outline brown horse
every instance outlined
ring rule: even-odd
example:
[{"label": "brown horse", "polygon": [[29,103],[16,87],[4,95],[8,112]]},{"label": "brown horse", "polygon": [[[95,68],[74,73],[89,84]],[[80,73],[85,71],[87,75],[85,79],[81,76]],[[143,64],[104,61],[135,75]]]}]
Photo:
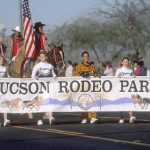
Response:
[{"label": "brown horse", "polygon": [[9,66],[9,75],[14,78],[19,78],[23,77],[22,72],[22,65],[25,61],[27,58],[25,54],[25,46],[24,45],[18,49],[17,54],[12,60]]},{"label": "brown horse", "polygon": [[55,68],[56,69],[64,69],[65,65],[64,59],[63,44],[62,44],[59,46],[52,45],[55,47],[53,49],[49,51],[47,55],[49,59],[51,65],[52,64]]},{"label": "brown horse", "polygon": [[[31,67],[27,67],[29,68],[27,73],[24,76],[23,73],[24,68],[23,70],[25,64],[28,59],[25,55],[25,46],[23,46],[19,48],[16,56],[15,59],[12,60],[9,67],[9,73],[11,77],[16,78],[22,78],[22,77],[26,78],[30,78],[31,76],[33,66],[33,62],[31,63]],[[61,46],[55,46],[54,44],[54,48],[48,52],[48,56],[49,62],[50,63],[58,70],[59,69],[64,69],[65,65],[64,59],[63,44],[59,45]]]}]

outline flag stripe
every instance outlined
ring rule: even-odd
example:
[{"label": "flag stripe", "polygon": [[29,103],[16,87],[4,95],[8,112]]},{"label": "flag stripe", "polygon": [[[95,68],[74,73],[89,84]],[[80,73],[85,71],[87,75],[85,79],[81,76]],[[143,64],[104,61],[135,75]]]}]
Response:
[{"label": "flag stripe", "polygon": [[27,50],[29,47],[30,43],[32,40],[32,34],[31,36],[32,32],[32,26],[29,27],[31,28],[28,28],[26,35],[27,35],[25,39],[27,45],[26,46]]},{"label": "flag stripe", "polygon": [[29,57],[33,58],[35,53],[35,37],[33,29],[33,24],[32,26],[31,18],[30,14],[31,14],[29,9],[28,2],[27,0],[23,0],[23,14],[24,30],[25,45],[26,47],[26,56]]}]

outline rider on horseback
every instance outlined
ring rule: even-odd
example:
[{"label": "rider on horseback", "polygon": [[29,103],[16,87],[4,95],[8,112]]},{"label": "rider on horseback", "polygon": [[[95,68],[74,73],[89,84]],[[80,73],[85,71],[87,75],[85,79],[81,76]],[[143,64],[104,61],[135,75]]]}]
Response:
[{"label": "rider on horseback", "polygon": [[35,32],[35,45],[36,51],[34,59],[36,62],[37,57],[39,57],[40,53],[41,50],[46,51],[47,51],[46,41],[47,39],[46,35],[43,33],[43,26],[45,26],[45,24],[43,24],[40,22],[36,22],[34,26]]},{"label": "rider on horseback", "polygon": [[21,32],[20,29],[20,28],[21,27],[17,26],[13,29],[12,30],[14,33],[10,36],[9,36],[7,40],[8,44],[7,50],[6,53],[6,58],[12,59],[13,57],[17,55],[17,52],[19,48],[23,45],[24,41],[24,40],[20,32]]}]

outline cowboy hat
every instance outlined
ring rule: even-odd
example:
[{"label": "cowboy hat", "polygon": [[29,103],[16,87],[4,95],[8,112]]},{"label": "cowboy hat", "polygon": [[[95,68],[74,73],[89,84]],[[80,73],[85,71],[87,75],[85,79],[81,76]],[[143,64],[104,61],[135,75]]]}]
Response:
[{"label": "cowboy hat", "polygon": [[13,31],[16,32],[14,31],[21,32],[20,29],[20,28],[21,27],[17,26],[13,29],[11,30]]},{"label": "cowboy hat", "polygon": [[36,22],[34,26],[34,28],[37,27],[42,27],[47,25],[40,23],[42,22]]}]

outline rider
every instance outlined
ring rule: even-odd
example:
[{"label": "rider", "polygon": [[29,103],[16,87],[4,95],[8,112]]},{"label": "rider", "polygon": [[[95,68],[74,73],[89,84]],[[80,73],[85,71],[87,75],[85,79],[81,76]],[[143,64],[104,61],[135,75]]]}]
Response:
[{"label": "rider", "polygon": [[43,32],[43,26],[45,26],[45,24],[43,24],[40,22],[36,22],[34,26],[35,32],[35,45],[36,51],[34,59],[36,62],[37,57],[39,57],[40,53],[41,50],[46,51],[47,51],[47,48],[45,43],[46,43],[47,38],[45,34]]},{"label": "rider", "polygon": [[6,52],[6,58],[11,59],[15,56],[16,56],[17,52],[18,49],[23,45],[24,41],[24,40],[20,32],[21,32],[20,29],[20,28],[21,27],[17,26],[13,29],[12,30],[14,33],[8,37],[7,41],[8,45]]}]

